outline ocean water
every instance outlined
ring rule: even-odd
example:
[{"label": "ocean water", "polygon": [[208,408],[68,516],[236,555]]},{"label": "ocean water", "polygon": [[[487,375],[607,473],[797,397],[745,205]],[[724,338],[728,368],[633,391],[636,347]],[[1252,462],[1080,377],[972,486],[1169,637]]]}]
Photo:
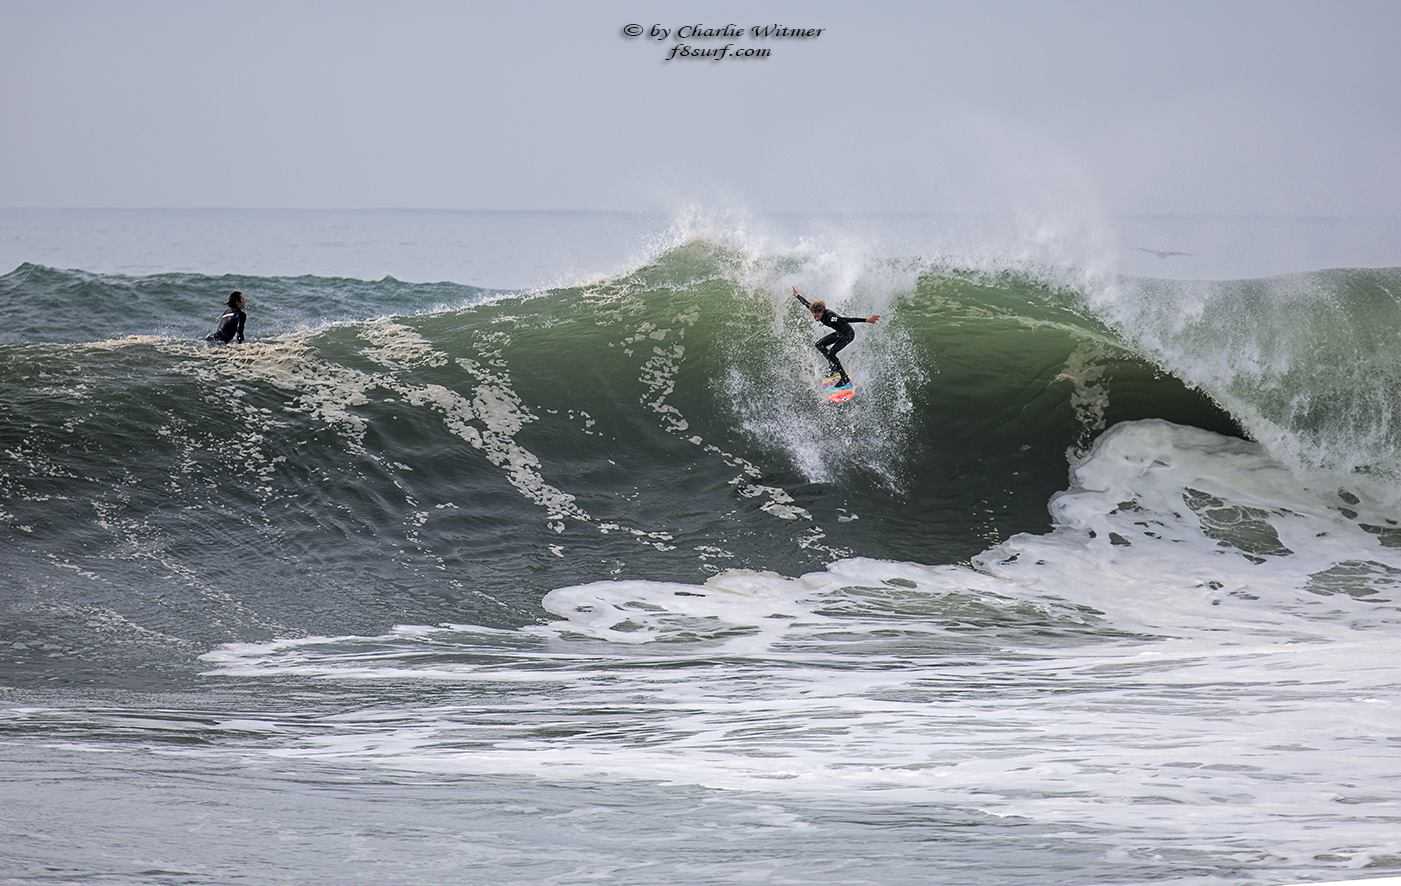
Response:
[{"label": "ocean water", "polygon": [[[13,882],[1278,883],[1401,874],[1401,363],[1401,227],[1393,220],[1194,218],[1103,219],[580,213],[4,210],[0,224],[0,879]],[[839,408],[820,399],[816,328],[788,295],[793,285],[848,314],[882,314],[843,354],[859,394]],[[202,342],[230,289],[249,295],[248,343],[212,349]]]}]

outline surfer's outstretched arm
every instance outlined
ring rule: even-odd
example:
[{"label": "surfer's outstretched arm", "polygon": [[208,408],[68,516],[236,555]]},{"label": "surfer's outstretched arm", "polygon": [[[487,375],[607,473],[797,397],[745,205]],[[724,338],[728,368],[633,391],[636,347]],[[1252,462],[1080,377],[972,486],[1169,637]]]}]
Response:
[{"label": "surfer's outstretched arm", "polygon": [[842,317],[838,319],[850,323],[860,322],[873,324],[878,322],[880,319],[880,315],[871,315],[867,317]]},{"label": "surfer's outstretched arm", "polygon": [[793,296],[806,308],[811,308],[811,303],[801,295],[795,286],[792,291]]}]

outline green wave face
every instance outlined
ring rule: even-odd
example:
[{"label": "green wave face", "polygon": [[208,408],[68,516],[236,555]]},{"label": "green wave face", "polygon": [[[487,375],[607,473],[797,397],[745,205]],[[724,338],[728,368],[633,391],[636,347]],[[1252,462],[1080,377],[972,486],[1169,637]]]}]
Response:
[{"label": "green wave face", "polygon": [[[836,408],[822,399],[817,383],[823,363],[811,345],[822,332],[779,285],[805,273],[795,262],[757,262],[694,243],[628,275],[587,286],[491,299],[459,287],[473,306],[266,335],[260,325],[280,297],[286,326],[313,325],[295,306],[353,287],[344,281],[248,281],[252,343],[211,349],[200,342],[158,337],[0,347],[0,448],[5,454],[0,520],[37,574],[71,565],[76,538],[95,555],[129,561],[135,581],[144,563],[121,552],[146,549],[217,587],[219,577],[255,575],[270,588],[290,580],[351,594],[365,623],[417,600],[433,618],[422,575],[467,571],[504,620],[524,604],[521,587],[543,590],[608,574],[646,553],[646,575],[687,578],[736,565],[799,572],[850,552],[942,562],[970,557],[996,538],[1048,526],[1045,501],[1065,484],[1067,465],[1110,423],[1149,416],[1231,432],[1235,423],[1206,397],[1144,360],[1073,295],[1023,278],[888,267],[831,300],[844,313],[884,312],[842,355],[860,389],[855,401]],[[153,312],[170,294],[170,281],[124,280],[128,313]],[[379,293],[371,309],[409,298],[405,283],[358,284]],[[431,286],[417,297],[434,305],[444,293]]]},{"label": "green wave face", "polygon": [[[842,355],[859,388],[855,401],[834,408],[816,385],[824,364],[811,345],[823,332],[787,294],[813,269],[797,259],[758,259],[693,242],[628,275],[585,286],[511,295],[454,286],[310,279],[108,278],[27,266],[5,277],[13,329],[37,340],[39,321],[74,332],[90,314],[61,299],[67,288],[122,304],[128,319],[198,304],[232,284],[251,292],[250,345],[220,349],[169,336],[0,347],[0,448],[5,457],[0,517],[10,537],[48,565],[69,555],[74,536],[104,545],[177,545],[195,573],[225,573],[232,544],[244,568],[421,594],[408,574],[470,562],[486,564],[487,586],[518,587],[525,576],[543,590],[605,574],[647,547],[649,573],[678,578],[732,566],[802,571],[849,552],[938,563],[966,558],[1014,532],[1047,528],[1045,503],[1105,427],[1147,417],[1255,438],[1296,463],[1385,472],[1397,449],[1385,341],[1396,334],[1395,271],[1329,272],[1276,281],[1202,284],[1121,281],[1090,293],[1049,284],[1029,274],[977,273],[895,261],[871,268],[824,295],[843,314],[883,313]],[[323,306],[338,299],[340,322],[324,325]],[[413,313],[408,306],[468,305]]]}]

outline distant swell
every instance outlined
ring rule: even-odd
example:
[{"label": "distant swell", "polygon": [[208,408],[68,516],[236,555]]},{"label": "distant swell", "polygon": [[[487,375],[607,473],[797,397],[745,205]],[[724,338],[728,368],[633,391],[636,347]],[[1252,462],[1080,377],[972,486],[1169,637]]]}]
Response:
[{"label": "distant swell", "polygon": [[215,276],[191,273],[170,273],[142,276],[91,273],[25,263],[0,277],[0,301],[10,318],[0,331],[0,344],[81,343],[132,335],[159,335],[177,338],[204,338],[231,291],[240,290],[249,296],[259,335],[265,337],[335,322],[353,321],[394,314],[407,314],[473,303],[491,291],[453,283],[405,283],[389,277],[376,281],[329,277],[260,277],[231,274]]}]

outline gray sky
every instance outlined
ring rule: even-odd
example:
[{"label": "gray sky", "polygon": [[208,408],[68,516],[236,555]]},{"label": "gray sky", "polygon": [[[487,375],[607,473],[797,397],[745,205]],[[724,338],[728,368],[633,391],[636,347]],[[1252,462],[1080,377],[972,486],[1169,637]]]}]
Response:
[{"label": "gray sky", "polygon": [[[581,208],[670,209],[687,200],[765,210],[985,210],[1086,203],[1119,213],[1395,214],[1401,206],[1401,2],[1157,2],[779,3],[435,2],[113,2],[0,0],[0,206]],[[672,43],[623,37],[626,24],[785,25],[825,28],[816,40],[733,41],[774,51],[769,59],[662,61]],[[730,40],[691,40],[693,47],[720,47]]]}]

